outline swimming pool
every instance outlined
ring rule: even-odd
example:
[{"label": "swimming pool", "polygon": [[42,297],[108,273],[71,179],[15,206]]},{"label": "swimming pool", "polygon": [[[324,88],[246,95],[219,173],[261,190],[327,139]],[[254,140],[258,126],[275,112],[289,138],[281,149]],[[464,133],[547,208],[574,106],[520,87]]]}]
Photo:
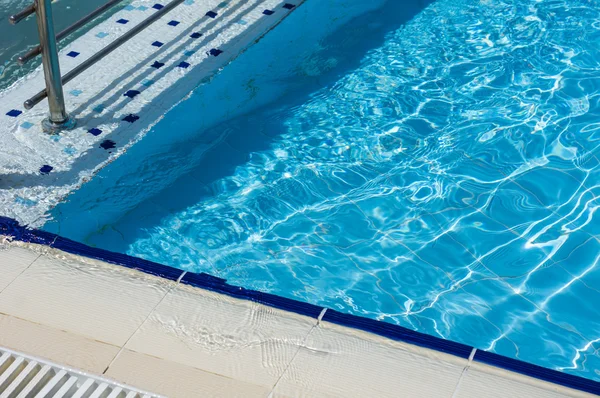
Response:
[{"label": "swimming pool", "polygon": [[600,54],[595,45],[600,36],[600,7],[584,0],[570,2],[498,0],[491,1],[373,2],[366,6],[359,0],[338,0],[323,4],[309,0],[295,14],[216,77],[167,114],[144,139],[55,209],[46,229],[83,242],[189,270],[208,272],[238,284],[397,324],[520,359],[598,380],[600,336],[598,259],[600,251],[597,193],[600,180],[597,155],[600,72]]}]

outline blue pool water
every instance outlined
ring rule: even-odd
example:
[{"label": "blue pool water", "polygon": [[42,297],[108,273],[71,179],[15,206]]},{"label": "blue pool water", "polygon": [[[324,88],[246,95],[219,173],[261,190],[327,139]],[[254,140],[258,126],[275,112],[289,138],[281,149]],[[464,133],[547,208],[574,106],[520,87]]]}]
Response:
[{"label": "blue pool water", "polygon": [[600,4],[588,0],[391,1],[333,0],[327,3],[308,0],[290,18],[216,77],[210,84],[198,87],[190,98],[176,107],[139,143],[55,209],[45,228],[84,242],[188,270],[209,272],[237,284],[392,323],[600,381],[600,216],[595,214],[600,204],[600,118]]}]

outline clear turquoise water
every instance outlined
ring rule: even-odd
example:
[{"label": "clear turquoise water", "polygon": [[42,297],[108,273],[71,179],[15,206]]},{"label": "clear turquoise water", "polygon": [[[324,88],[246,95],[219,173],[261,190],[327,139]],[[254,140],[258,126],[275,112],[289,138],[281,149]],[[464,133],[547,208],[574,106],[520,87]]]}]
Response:
[{"label": "clear turquoise water", "polygon": [[362,4],[360,0],[335,0],[329,5],[309,0],[289,20],[171,112],[143,140],[58,207],[45,228],[87,243],[193,271],[209,272],[233,283],[389,322],[600,381],[600,216],[595,214],[600,204],[599,148],[600,140],[600,4],[594,1],[506,0],[483,1],[449,0]]}]

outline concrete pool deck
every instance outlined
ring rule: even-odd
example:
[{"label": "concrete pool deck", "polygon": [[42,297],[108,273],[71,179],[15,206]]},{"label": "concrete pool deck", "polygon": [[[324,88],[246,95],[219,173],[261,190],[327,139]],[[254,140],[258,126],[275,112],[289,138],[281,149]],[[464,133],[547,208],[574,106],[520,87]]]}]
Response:
[{"label": "concrete pool deck", "polygon": [[[202,274],[191,274],[125,256],[90,248],[41,231],[29,231],[4,218],[0,224],[0,235],[4,236],[3,248],[0,252],[0,346],[114,380],[147,391],[171,397],[215,396],[220,397],[367,397],[585,397],[593,394],[510,371],[496,365],[503,357],[393,326],[294,301],[230,286],[217,278]],[[500,365],[526,374],[547,375],[561,383],[592,392],[600,391],[599,383],[507,359],[509,365]],[[376,334],[360,330],[374,324]],[[74,254],[87,250],[86,257]]]}]

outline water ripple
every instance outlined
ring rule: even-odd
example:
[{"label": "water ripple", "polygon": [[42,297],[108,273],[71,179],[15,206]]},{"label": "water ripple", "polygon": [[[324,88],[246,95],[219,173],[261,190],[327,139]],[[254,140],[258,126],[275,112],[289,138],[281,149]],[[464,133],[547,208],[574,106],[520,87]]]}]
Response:
[{"label": "water ripple", "polygon": [[[600,171],[598,157],[600,150],[600,49],[600,8],[595,1],[514,0],[474,1],[438,0],[386,37],[385,43],[369,52],[355,69],[301,102],[262,110],[217,128],[228,133],[223,142],[212,149],[222,159],[244,157],[227,176],[205,184],[206,195],[198,202],[164,218],[130,246],[128,253],[192,270],[213,272],[235,283],[399,324],[550,367],[600,380],[600,308],[600,256]],[[336,67],[339,61],[325,44],[299,68],[298,75],[316,76]],[[269,148],[246,152],[248,143],[268,140]]]}]

